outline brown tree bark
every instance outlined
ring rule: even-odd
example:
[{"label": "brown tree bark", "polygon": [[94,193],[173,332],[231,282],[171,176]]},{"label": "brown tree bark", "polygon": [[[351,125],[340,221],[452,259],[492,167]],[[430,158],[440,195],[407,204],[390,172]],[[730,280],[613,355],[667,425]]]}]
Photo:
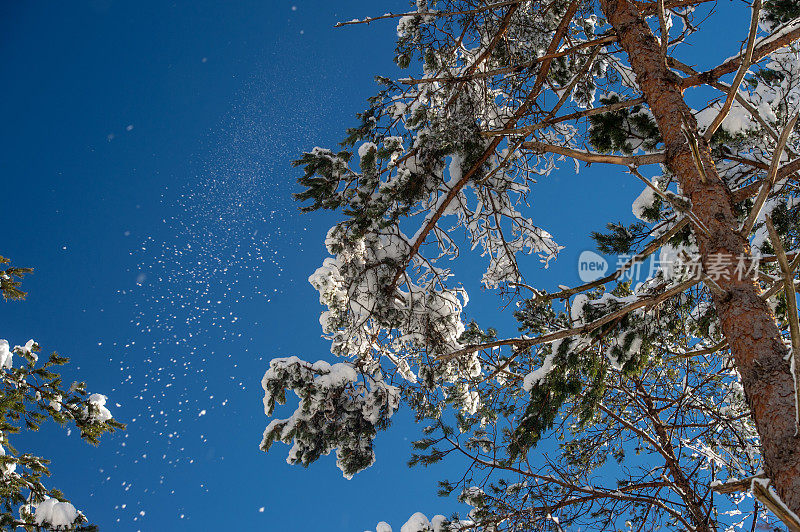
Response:
[{"label": "brown tree bark", "polygon": [[[667,67],[658,42],[633,2],[629,0],[600,0],[602,10],[617,34],[619,44],[628,56],[639,86],[654,115],[665,145],[667,167],[676,175],[684,194],[691,199],[693,211],[709,232],[696,231],[703,265],[707,272],[710,265],[726,264],[725,273],[717,282],[725,293],[714,295],[714,304],[742,381],[761,441],[761,449],[765,471],[781,498],[794,513],[800,515],[800,439],[795,431],[794,383],[787,358],[788,351],[782,341],[772,312],[760,295],[759,287],[753,279],[743,278],[734,271],[740,256],[750,257],[749,241],[739,233],[730,192],[717,173],[708,144],[697,133],[697,124],[683,98],[680,78]],[[695,133],[704,172],[699,171],[684,129]]]}]

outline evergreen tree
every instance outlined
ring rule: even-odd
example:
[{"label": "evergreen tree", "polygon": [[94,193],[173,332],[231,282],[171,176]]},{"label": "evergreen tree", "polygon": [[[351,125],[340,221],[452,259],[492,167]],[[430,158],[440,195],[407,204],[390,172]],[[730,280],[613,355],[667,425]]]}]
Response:
[{"label": "evergreen tree", "polygon": [[[11,348],[7,340],[0,338],[0,502],[0,528],[7,530],[21,528],[28,530],[97,530],[82,513],[71,504],[59,489],[45,487],[42,478],[49,475],[49,461],[42,457],[19,451],[11,445],[9,436],[24,430],[35,431],[48,419],[63,425],[73,423],[85,441],[97,446],[103,433],[125,428],[122,424],[114,420],[106,405],[107,398],[100,394],[88,394],[84,382],[75,382],[65,388],[57,369],[67,363],[68,359],[53,352],[40,364],[40,347],[34,340]],[[21,278],[32,272],[31,268],[11,267],[7,258],[0,257],[0,289],[5,301],[20,301],[27,295],[21,289]]]},{"label": "evergreen tree", "polygon": [[[800,531],[800,366],[795,359],[800,348],[795,276],[800,260],[798,249],[798,181],[800,177],[800,20],[796,2],[757,0],[749,8],[750,28],[734,28],[718,40],[734,57],[702,72],[687,64],[701,61],[688,45],[720,11],[742,8],[709,0],[415,0],[411,10],[343,24],[398,20],[395,62],[421,74],[401,79],[377,78],[382,87],[336,151],[316,148],[300,157],[303,210],[339,210],[344,216],[324,240],[331,257],[309,278],[326,309],[319,321],[339,363],[307,362],[295,357],[273,360],[263,380],[266,415],[293,390],[301,400],[292,417],[271,422],[263,435],[262,450],[276,441],[292,443],[288,462],[306,465],[333,450],[348,477],[374,463],[373,439],[403,402],[425,426],[410,463],[428,465],[454,454],[468,458],[468,470],[440,487],[474,508],[466,518],[414,515],[401,530],[708,530],[781,525]],[[602,252],[630,255],[626,264],[600,280],[550,293],[526,283],[522,255],[536,255],[546,266],[562,249],[553,236],[535,224],[527,200],[535,182],[572,158],[574,165],[603,163],[641,181],[644,189],[632,207],[639,221],[592,234]],[[466,292],[444,261],[474,249],[489,261],[481,284],[515,303],[520,335],[501,339],[494,329],[465,321]],[[651,256],[661,265],[635,286],[625,277]],[[558,441],[558,455],[536,453],[543,437]],[[565,211],[573,191],[564,190]]]}]

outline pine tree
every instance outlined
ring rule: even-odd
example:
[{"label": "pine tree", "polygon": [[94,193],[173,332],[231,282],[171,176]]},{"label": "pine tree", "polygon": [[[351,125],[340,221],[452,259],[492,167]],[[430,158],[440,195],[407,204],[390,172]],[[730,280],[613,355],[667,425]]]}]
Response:
[{"label": "pine tree", "polygon": [[[88,394],[84,382],[75,382],[65,388],[57,369],[68,362],[67,358],[53,352],[40,364],[40,346],[33,340],[11,349],[7,340],[1,339],[0,345],[0,440],[0,528],[7,530],[21,528],[28,530],[97,530],[96,526],[89,524],[87,518],[71,504],[59,489],[45,487],[42,478],[49,475],[48,460],[30,453],[20,452],[11,445],[9,436],[24,430],[35,431],[48,419],[63,425],[73,423],[84,440],[96,446],[104,433],[124,429],[124,425],[115,420],[106,406],[107,397],[100,394]],[[20,301],[27,295],[21,289],[21,279],[33,269],[8,266],[9,259],[0,256],[0,290],[5,301]]]},{"label": "pine tree", "polygon": [[[288,462],[306,465],[334,450],[347,477],[374,463],[373,439],[403,402],[426,427],[410,463],[428,465],[453,454],[468,457],[470,468],[440,490],[474,507],[467,519],[413,516],[402,532],[424,530],[716,529],[779,523],[800,531],[800,377],[796,269],[800,265],[797,198],[800,167],[800,13],[795,2],[754,0],[749,28],[734,28],[719,40],[734,57],[702,72],[687,64],[701,61],[688,45],[720,11],[739,9],[709,0],[415,0],[409,12],[352,21],[342,25],[397,19],[396,64],[422,73],[402,79],[376,78],[382,87],[336,151],[316,148],[300,157],[303,210],[337,209],[345,216],[326,236],[329,259],[309,278],[327,309],[319,320],[339,364],[273,359],[263,381],[267,416],[293,389],[301,401],[291,418],[272,421],[263,435],[262,450],[277,440],[292,444]],[[601,252],[629,256],[618,270],[593,282],[552,292],[528,285],[522,255],[535,255],[547,266],[562,248],[548,231],[535,225],[527,201],[535,183],[572,158],[574,164],[605,164],[642,182],[644,189],[632,207],[639,221],[629,226],[615,221],[593,235]],[[495,329],[466,321],[467,292],[444,261],[474,249],[489,261],[481,283],[515,304],[520,335],[501,339]],[[650,257],[660,262],[646,280],[634,286],[627,277]],[[558,455],[535,453],[543,438],[558,442]]]}]

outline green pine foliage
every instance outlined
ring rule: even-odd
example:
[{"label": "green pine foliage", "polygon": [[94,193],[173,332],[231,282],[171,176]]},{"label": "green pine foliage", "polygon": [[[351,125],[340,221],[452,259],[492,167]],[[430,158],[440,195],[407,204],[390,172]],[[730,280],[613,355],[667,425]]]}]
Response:
[{"label": "green pine foliage", "polygon": [[[407,13],[384,17],[397,22],[396,64],[409,71],[402,79],[377,78],[380,87],[336,151],[317,147],[299,157],[302,210],[332,209],[342,215],[324,241],[330,255],[310,279],[324,308],[320,323],[338,364],[276,358],[262,380],[267,416],[291,389],[301,399],[290,418],[272,420],[264,434],[262,450],[278,441],[291,445],[288,461],[306,466],[332,451],[347,478],[370,465],[381,452],[374,439],[400,405],[410,410],[423,431],[412,445],[409,465],[429,466],[445,460],[464,460],[464,468],[439,484],[439,492],[471,507],[466,518],[454,515],[434,526],[419,519],[402,530],[478,530],[488,532],[527,530],[705,530],[773,526],[777,521],[745,497],[715,493],[716,483],[757,473],[762,468],[758,435],[712,299],[713,286],[691,270],[701,256],[692,204],[666,164],[643,164],[641,154],[664,158],[669,151],[616,36],[596,3],[563,0],[483,3],[464,0],[415,0]],[[555,291],[529,284],[530,254],[548,266],[561,249],[555,237],[537,225],[536,184],[561,166],[580,170],[580,161],[623,161],[614,170],[627,178],[650,181],[628,212],[610,214],[604,230],[589,232],[601,254],[642,258],[604,285],[593,282],[574,287],[573,270]],[[757,190],[772,160],[778,134],[798,108],[800,49],[793,43],[752,66],[739,92],[748,108],[735,106],[709,142],[715,166],[731,195],[740,224],[750,213]],[[776,180],[765,204],[787,251],[800,247],[796,172]],[[467,292],[477,281],[459,276],[457,259],[474,250],[487,264],[480,282],[484,290],[497,290],[502,302],[495,329],[470,319]],[[666,1],[669,56],[679,58],[689,48],[683,45],[715,13],[706,6],[671,6]],[[700,107],[683,119],[684,133],[697,142],[725,99],[718,86],[707,84],[691,103]],[[796,2],[765,0],[759,37],[797,17]],[[781,283],[775,258],[759,262],[756,274],[765,293]],[[773,254],[762,216],[749,236],[753,250]],[[770,299],[786,338],[789,334],[785,299],[779,292]],[[661,28],[656,4],[638,3],[657,39]],[[570,220],[570,197],[583,185],[564,177],[563,198],[563,217]],[[787,141],[788,167],[800,152],[800,136],[795,130]],[[667,60],[675,76],[691,76],[680,63]],[[694,53],[682,63],[697,65],[703,60]],[[741,46],[725,36],[733,55]]]},{"label": "green pine foliage", "polygon": [[795,0],[765,0],[763,7],[766,14],[765,19],[771,23],[776,24],[786,23],[800,17],[800,4]]},{"label": "green pine foliage", "polygon": [[[605,153],[620,152],[627,155],[640,148],[651,151],[656,149],[662,141],[656,124],[650,112],[640,105],[636,105],[629,108],[596,115],[589,116],[590,126],[588,136],[592,145],[598,152]],[[598,98],[601,105],[607,105],[617,104],[622,100],[617,93]]]},{"label": "green pine foliage", "polygon": [[[62,503],[69,503],[66,497],[59,489],[45,487],[44,478],[50,475],[48,459],[17,450],[11,443],[13,435],[25,431],[38,431],[42,424],[51,421],[63,425],[74,426],[83,440],[97,446],[103,434],[124,429],[124,425],[113,418],[105,407],[105,397],[88,393],[84,382],[63,383],[60,370],[69,360],[54,351],[44,358],[40,346],[32,340],[25,345],[10,349],[4,339],[0,343],[0,358],[7,356],[0,367],[0,502],[0,525],[3,529],[54,530],[53,525],[36,514],[36,507],[48,498],[56,499]],[[34,270],[10,266],[0,273],[5,300],[17,301],[25,298],[25,293],[20,290],[20,277]],[[69,525],[71,530],[97,530],[80,511],[75,520]],[[1,259],[3,264],[9,264],[9,259]]]},{"label": "green pine foliage", "polygon": [[[10,300],[12,301],[24,299],[27,294],[20,290],[21,280],[24,275],[32,273],[34,269],[23,267],[10,267],[0,270],[0,291],[6,301]],[[9,259],[0,256],[0,265],[4,265],[10,263]]]}]

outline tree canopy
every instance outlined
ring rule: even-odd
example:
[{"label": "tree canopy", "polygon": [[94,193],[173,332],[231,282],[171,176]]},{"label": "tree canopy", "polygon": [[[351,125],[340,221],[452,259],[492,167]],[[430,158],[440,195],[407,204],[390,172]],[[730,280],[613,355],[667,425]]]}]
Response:
[{"label": "tree canopy", "polygon": [[[414,73],[400,79],[376,78],[381,87],[336,150],[315,148],[299,157],[302,210],[331,209],[343,215],[324,240],[330,256],[309,279],[325,309],[319,321],[338,363],[275,358],[262,380],[266,415],[293,390],[300,399],[294,415],[269,423],[260,448],[267,450],[276,441],[292,444],[287,461],[307,465],[334,450],[344,475],[350,477],[375,462],[374,438],[398,408],[409,407],[424,428],[409,462],[425,465],[458,455],[469,464],[456,480],[443,480],[440,491],[472,506],[469,515],[431,519],[416,513],[401,531],[446,530],[711,530],[781,524],[800,531],[800,400],[796,354],[800,347],[796,293],[800,132],[796,124],[800,95],[800,8],[796,2],[756,0],[753,5],[697,0],[416,0],[409,11],[342,23],[397,22],[396,64]],[[549,291],[526,282],[527,254],[557,269],[560,244],[537,220],[528,200],[537,182],[563,167],[579,169],[582,164],[602,164],[642,182],[643,191],[634,204],[635,224],[612,223],[593,232],[599,252],[627,257],[622,268],[582,285]],[[492,326],[467,320],[468,293],[448,262],[470,251],[484,258],[483,287],[496,291],[518,323],[519,335],[502,338]],[[688,44],[717,16],[745,8],[752,22],[719,38],[732,57],[719,65],[691,66],[701,60]],[[652,256],[660,265],[634,284],[630,272]],[[558,441],[558,453],[534,453],[543,437]],[[564,187],[565,209],[574,190]]]}]

